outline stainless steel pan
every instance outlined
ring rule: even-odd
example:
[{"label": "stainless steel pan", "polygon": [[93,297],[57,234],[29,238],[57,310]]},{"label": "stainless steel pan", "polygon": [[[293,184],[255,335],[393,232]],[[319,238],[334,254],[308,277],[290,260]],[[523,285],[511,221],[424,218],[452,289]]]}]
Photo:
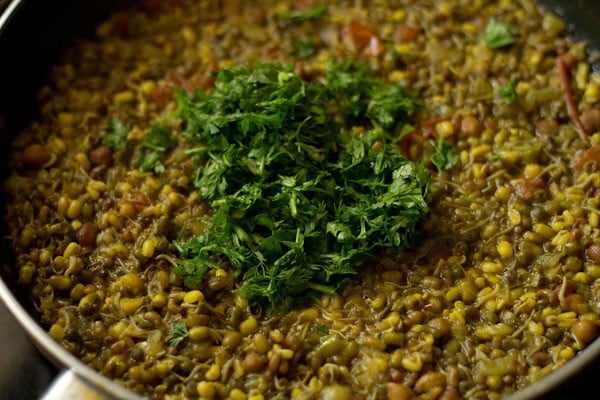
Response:
[{"label": "stainless steel pan", "polygon": [[[34,93],[45,78],[49,66],[56,61],[61,49],[69,45],[70,41],[76,36],[89,34],[95,23],[116,7],[123,6],[126,1],[94,0],[81,1],[73,0],[56,0],[51,2],[39,0],[0,0],[0,95],[0,140],[9,141],[8,132],[18,131],[32,114],[35,109]],[[44,394],[44,399],[135,399],[139,397],[89,368],[51,339],[32,317],[33,313],[16,285],[9,263],[6,243],[0,246],[0,281],[0,298],[42,355],[46,357],[62,371],[49,389]],[[597,384],[595,380],[600,373],[600,338],[566,365],[549,376],[510,397],[510,399],[564,398],[568,396],[586,395],[591,390],[593,394]],[[594,17],[600,14],[600,3],[596,0],[540,0],[542,4],[568,21],[575,39],[589,41],[593,50],[600,50],[600,26]],[[0,158],[5,159],[8,146],[0,146]]]}]

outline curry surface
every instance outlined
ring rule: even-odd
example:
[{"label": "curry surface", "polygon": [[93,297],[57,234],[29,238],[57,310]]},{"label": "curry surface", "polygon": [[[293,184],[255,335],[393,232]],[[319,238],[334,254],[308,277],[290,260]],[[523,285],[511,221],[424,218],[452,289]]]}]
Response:
[{"label": "curry surface", "polygon": [[[533,1],[384,1],[326,2],[327,15],[299,22],[281,16],[316,6],[309,1],[276,2],[144,0],[136,8],[117,13],[98,27],[95,40],[83,41],[66,53],[39,94],[40,116],[14,139],[10,162],[12,174],[3,185],[8,200],[6,220],[15,252],[19,283],[29,288],[41,322],[52,337],[90,366],[124,386],[151,398],[310,399],[494,399],[518,391],[569,361],[598,336],[600,305],[600,256],[599,205],[600,78],[591,72],[585,44],[566,41],[564,24],[541,11]],[[238,283],[229,269],[212,270],[199,289],[186,288],[172,269],[178,258],[173,241],[189,223],[202,230],[212,213],[192,187],[195,165],[185,150],[191,146],[182,138],[164,161],[163,173],[140,172],[138,163],[146,130],[176,108],[173,88],[209,90],[219,68],[268,60],[295,63],[298,75],[318,80],[328,59],[359,59],[367,62],[380,78],[418,92],[425,105],[412,132],[401,143],[407,158],[427,164],[432,176],[431,212],[422,224],[421,243],[408,253],[383,255],[376,265],[366,266],[343,294],[325,297],[283,315],[267,316],[236,294]],[[433,142],[441,135],[458,149],[458,166],[439,174],[429,161]],[[515,43],[492,50],[482,38],[491,17],[514,28]],[[101,144],[101,139],[116,116],[127,128],[128,150],[114,150]],[[188,331],[174,344],[173,326],[184,323]],[[515,101],[505,95],[513,80]]]}]

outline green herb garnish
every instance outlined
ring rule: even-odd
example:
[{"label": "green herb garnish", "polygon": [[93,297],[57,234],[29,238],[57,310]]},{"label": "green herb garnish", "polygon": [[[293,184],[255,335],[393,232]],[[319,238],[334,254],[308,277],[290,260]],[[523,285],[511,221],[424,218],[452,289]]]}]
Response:
[{"label": "green herb garnish", "polygon": [[517,83],[514,75],[507,84],[503,86],[498,84],[497,88],[498,92],[504,99],[505,103],[509,105],[515,102],[518,96],[516,89]]},{"label": "green herb garnish", "polygon": [[497,151],[490,157],[490,161],[492,161],[493,162],[502,160],[504,157],[504,152],[502,151]]},{"label": "green herb garnish", "polygon": [[458,154],[454,146],[445,140],[443,136],[440,136],[437,142],[431,141],[430,143],[434,148],[435,152],[431,157],[431,161],[436,167],[439,173],[450,169],[454,167],[458,162]]},{"label": "green herb garnish", "polygon": [[311,328],[315,330],[319,336],[323,336],[328,335],[330,331],[328,327],[324,325],[320,325],[316,327]]},{"label": "green herb garnish", "polygon": [[122,150],[126,147],[127,143],[127,139],[128,129],[124,123],[117,117],[113,117],[110,122],[108,127],[106,131],[101,138],[101,142],[103,145],[113,149],[114,150]]},{"label": "green herb garnish", "polygon": [[398,133],[406,130],[409,116],[413,115],[420,106],[414,97],[408,95],[405,89],[399,86],[387,85],[373,79],[371,70],[364,64],[357,64],[347,61],[335,63],[328,63],[326,67],[328,89],[336,94],[336,102],[341,108],[340,112],[349,123],[357,123],[366,117],[372,125],[382,128],[390,133]]},{"label": "green herb garnish", "polygon": [[493,49],[496,49],[508,46],[515,42],[515,32],[513,28],[506,23],[498,21],[494,18],[490,18],[488,22],[484,31],[484,40],[487,46]]},{"label": "green herb garnish", "polygon": [[325,5],[321,5],[311,8],[304,9],[298,10],[294,10],[288,13],[284,14],[280,14],[279,17],[283,19],[288,19],[294,22],[301,22],[306,20],[319,18],[323,17],[326,13],[327,9]]},{"label": "green herb garnish", "polygon": [[183,340],[189,336],[189,332],[187,326],[185,322],[175,322],[172,326],[171,330],[167,338],[167,341],[170,347],[177,347]]},{"label": "green herb garnish", "polygon": [[332,294],[341,291],[358,269],[373,259],[383,248],[406,249],[415,241],[417,223],[428,210],[426,200],[429,178],[423,166],[405,159],[400,153],[392,132],[400,132],[418,107],[416,99],[400,88],[387,85],[375,79],[365,67],[346,63],[331,63],[327,69],[327,83],[305,82],[293,73],[293,66],[269,63],[256,65],[253,69],[237,68],[222,70],[217,77],[214,92],[199,91],[191,96],[182,91],[178,93],[178,113],[187,128],[182,134],[200,147],[190,152],[205,166],[199,168],[195,183],[200,195],[215,209],[211,227],[198,235],[186,235],[185,230],[176,245],[182,258],[173,271],[184,276],[184,283],[192,287],[199,284],[208,270],[232,265],[241,284],[240,293],[269,312],[283,311],[326,293]]},{"label": "green herb garnish", "polygon": [[141,155],[139,160],[140,170],[143,172],[153,172],[157,174],[164,172],[165,168],[161,161],[161,154],[157,152],[146,152]]},{"label": "green herb garnish", "polygon": [[315,49],[314,42],[311,38],[302,39],[298,40],[295,44],[296,50],[296,54],[299,58],[304,59],[308,58],[315,54]]},{"label": "green herb garnish", "polygon": [[142,154],[139,161],[140,169],[144,172],[154,171],[156,173],[162,173],[164,170],[164,166],[161,161],[161,156],[175,145],[175,141],[166,127],[161,124],[153,124],[145,135],[142,143],[149,151]]}]

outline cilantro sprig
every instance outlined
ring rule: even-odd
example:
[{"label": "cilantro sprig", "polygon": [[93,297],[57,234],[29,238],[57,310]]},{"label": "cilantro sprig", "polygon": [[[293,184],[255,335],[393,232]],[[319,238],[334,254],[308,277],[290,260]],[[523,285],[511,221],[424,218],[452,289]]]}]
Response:
[{"label": "cilantro sprig", "polygon": [[170,333],[167,337],[167,341],[170,347],[177,347],[183,340],[189,336],[189,333],[186,322],[175,322],[172,326]]},{"label": "cilantro sprig", "polygon": [[496,20],[495,18],[490,18],[488,21],[484,31],[484,41],[489,48],[497,49],[509,46],[515,42],[516,38],[516,32],[508,23]]},{"label": "cilantro sprig", "polygon": [[453,145],[445,140],[441,135],[437,141],[431,141],[431,145],[434,147],[434,152],[431,156],[431,161],[436,167],[439,173],[448,170],[452,168],[457,164],[459,159],[457,150]]},{"label": "cilantro sprig", "polygon": [[384,248],[405,249],[414,244],[418,222],[427,212],[428,176],[423,166],[409,161],[401,155],[394,141],[394,132],[401,132],[420,105],[415,98],[399,87],[387,85],[375,79],[366,67],[350,63],[332,63],[327,66],[327,82],[305,82],[293,73],[293,66],[266,62],[249,69],[238,67],[219,71],[213,92],[178,93],[178,114],[185,126],[184,136],[199,147],[191,151],[200,166],[195,181],[198,192],[213,207],[212,227],[201,233],[183,231],[176,245],[180,253],[180,261],[173,271],[183,276],[186,286],[198,286],[210,269],[231,265],[241,283],[239,291],[254,304],[261,305],[268,313],[281,312],[323,294],[340,292],[360,267],[371,261]]},{"label": "cilantro sprig", "polygon": [[106,146],[114,150],[124,150],[127,144],[127,140],[128,128],[119,118],[115,116],[110,121],[106,131],[101,137],[101,143]]}]

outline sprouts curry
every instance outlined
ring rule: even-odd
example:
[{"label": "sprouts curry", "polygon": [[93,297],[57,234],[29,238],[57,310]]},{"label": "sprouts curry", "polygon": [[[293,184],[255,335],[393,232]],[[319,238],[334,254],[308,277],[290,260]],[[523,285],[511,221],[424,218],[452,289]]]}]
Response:
[{"label": "sprouts curry", "polygon": [[11,142],[10,173],[3,186],[8,205],[5,215],[19,283],[28,288],[40,322],[57,342],[97,371],[137,393],[155,399],[195,398],[244,400],[281,399],[496,399],[521,390],[565,364],[598,337],[600,312],[600,77],[592,71],[586,44],[568,40],[565,24],[532,1],[279,1],[275,2],[142,0],[98,25],[94,39],[81,40],[53,67],[47,84],[39,90],[39,115]]}]

